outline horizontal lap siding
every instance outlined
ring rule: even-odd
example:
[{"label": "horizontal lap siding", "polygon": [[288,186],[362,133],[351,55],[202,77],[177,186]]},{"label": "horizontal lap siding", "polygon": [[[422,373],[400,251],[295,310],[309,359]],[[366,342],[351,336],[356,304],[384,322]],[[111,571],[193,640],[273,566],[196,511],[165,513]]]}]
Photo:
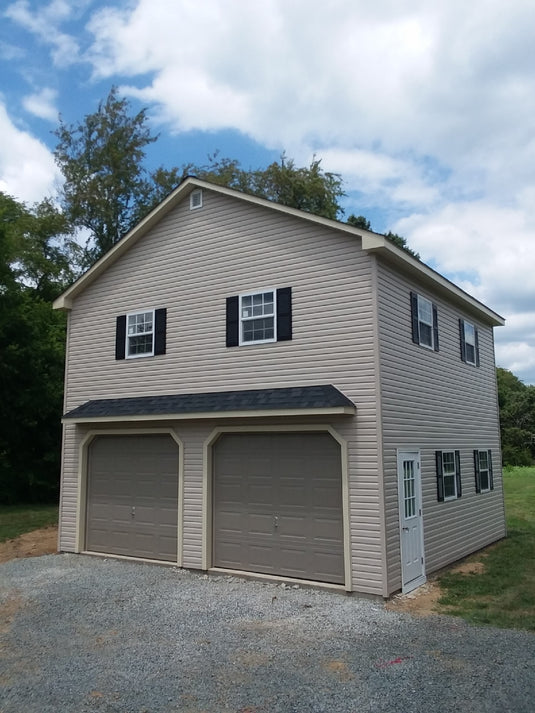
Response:
[{"label": "horizontal lap siding", "polygon": [[[71,316],[67,411],[89,399],[332,383],[357,404],[357,416],[345,427],[350,459],[350,490],[354,586],[361,591],[382,593],[381,568],[381,505],[378,491],[374,330],[369,257],[361,251],[357,238],[260,207],[205,191],[202,209],[190,211],[188,201],[179,205],[75,300]],[[293,310],[293,337],[292,341],[228,349],[225,344],[225,299],[242,291],[292,286]],[[115,361],[115,316],[140,309],[167,307],[167,354],[158,357]],[[194,517],[201,493],[202,452],[197,440],[186,443],[184,557],[189,566],[198,566],[202,523]],[[71,464],[64,480],[70,483],[75,475]]]},{"label": "horizontal lap siding", "polygon": [[[385,489],[389,590],[394,591],[401,587],[396,452],[396,448],[415,447],[420,449],[422,480],[426,570],[430,573],[504,536],[503,499],[501,472],[501,460],[492,329],[435,294],[392,272],[386,265],[379,263],[378,281],[381,358],[380,365],[384,455]],[[434,352],[413,344],[411,332],[410,293],[411,289],[430,299],[438,306],[440,352]],[[463,495],[455,501],[437,502],[435,450],[460,450]],[[495,491],[476,495],[473,458],[474,448],[492,449],[495,480]],[[461,362],[458,320],[461,316],[478,327],[481,366],[477,368]]]},{"label": "horizontal lap siding", "polygon": [[61,497],[59,519],[60,526],[59,539],[59,551],[73,552],[75,548],[78,487],[78,458],[79,436],[75,427],[71,424],[65,424],[64,429],[62,463]]}]

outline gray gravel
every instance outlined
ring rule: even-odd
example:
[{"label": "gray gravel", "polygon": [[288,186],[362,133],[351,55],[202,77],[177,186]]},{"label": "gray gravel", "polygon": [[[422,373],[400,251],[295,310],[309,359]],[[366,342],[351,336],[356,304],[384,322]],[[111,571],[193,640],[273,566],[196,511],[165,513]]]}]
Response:
[{"label": "gray gravel", "polygon": [[455,618],[434,616],[423,619],[386,611],[380,602],[321,591],[183,571],[173,568],[72,555],[58,555],[9,562],[0,566],[0,713],[47,713],[91,711],[121,713],[280,713],[404,713],[461,712],[532,713],[535,709],[535,637],[529,633],[472,627]]}]

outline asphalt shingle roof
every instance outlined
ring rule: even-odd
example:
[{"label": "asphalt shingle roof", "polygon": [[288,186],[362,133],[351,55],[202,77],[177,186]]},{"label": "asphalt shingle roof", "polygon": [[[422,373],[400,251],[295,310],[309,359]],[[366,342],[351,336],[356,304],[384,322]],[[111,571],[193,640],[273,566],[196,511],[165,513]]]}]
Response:
[{"label": "asphalt shingle roof", "polygon": [[300,410],[338,407],[355,408],[354,403],[332,385],[309,386],[216,392],[91,400],[65,414],[64,419],[134,416],[145,415],[149,416],[197,413],[295,409]]}]

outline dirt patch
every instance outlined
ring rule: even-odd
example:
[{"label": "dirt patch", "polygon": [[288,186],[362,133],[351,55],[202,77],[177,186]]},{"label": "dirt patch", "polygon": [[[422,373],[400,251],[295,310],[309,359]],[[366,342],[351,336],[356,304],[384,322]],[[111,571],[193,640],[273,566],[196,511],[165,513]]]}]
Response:
[{"label": "dirt patch", "polygon": [[57,526],[50,526],[44,528],[38,529],[7,541],[0,543],[0,563],[13,559],[53,554],[57,552],[57,544],[58,530]]},{"label": "dirt patch", "polygon": [[441,595],[441,590],[437,580],[431,580],[409,594],[400,594],[396,595],[385,604],[386,610],[404,612],[420,616],[427,616],[438,613],[435,609],[437,602]]},{"label": "dirt patch", "polygon": [[[400,594],[396,595],[385,604],[387,610],[405,612],[418,616],[427,616],[440,613],[438,606],[438,601],[442,595],[442,591],[437,579],[437,575],[435,575],[423,585],[414,591],[407,594]],[[462,574],[480,574],[484,572],[485,566],[484,562],[478,561],[464,561],[450,568],[449,571]]]}]

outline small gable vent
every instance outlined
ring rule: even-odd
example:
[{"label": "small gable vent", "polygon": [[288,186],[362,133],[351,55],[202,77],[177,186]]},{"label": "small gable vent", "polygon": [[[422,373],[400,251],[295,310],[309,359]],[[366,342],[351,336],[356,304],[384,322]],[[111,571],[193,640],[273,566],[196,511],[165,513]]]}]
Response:
[{"label": "small gable vent", "polygon": [[202,206],[202,189],[198,189],[193,191],[190,195],[190,208],[191,210],[203,207]]}]

